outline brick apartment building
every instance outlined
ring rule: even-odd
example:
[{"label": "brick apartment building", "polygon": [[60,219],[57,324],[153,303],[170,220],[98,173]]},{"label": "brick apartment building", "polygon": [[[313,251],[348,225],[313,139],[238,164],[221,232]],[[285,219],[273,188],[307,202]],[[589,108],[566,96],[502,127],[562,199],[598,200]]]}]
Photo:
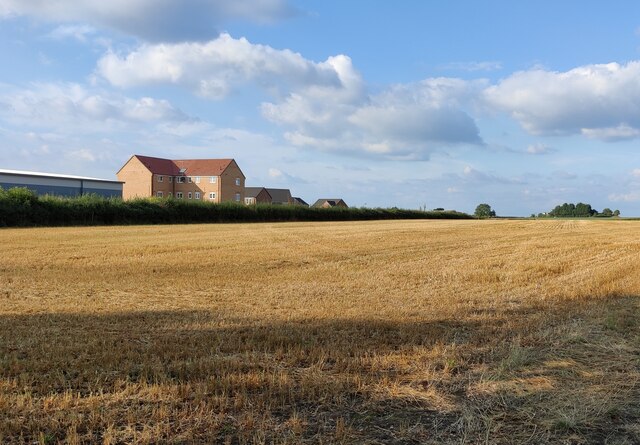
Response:
[{"label": "brick apartment building", "polygon": [[234,159],[173,160],[137,155],[133,155],[117,173],[118,180],[123,182],[123,199],[131,199],[137,197],[173,197],[177,199],[198,200],[213,202],[224,202],[231,201],[243,203],[245,198],[245,177]]}]

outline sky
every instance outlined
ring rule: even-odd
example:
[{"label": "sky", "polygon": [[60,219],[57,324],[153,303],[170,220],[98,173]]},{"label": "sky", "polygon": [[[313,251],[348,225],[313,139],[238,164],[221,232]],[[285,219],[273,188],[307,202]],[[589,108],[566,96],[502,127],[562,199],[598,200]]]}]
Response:
[{"label": "sky", "polygon": [[619,209],[623,216],[640,216],[640,2],[631,1],[591,1],[405,0],[400,2],[261,0],[0,0],[0,168],[112,178],[133,153],[176,159],[235,158],[247,178],[246,185],[286,188],[309,202],[319,198],[343,198],[351,206],[455,209],[472,213],[479,203],[489,203],[498,215],[523,216],[547,211],[564,202],[586,202],[598,209]]}]

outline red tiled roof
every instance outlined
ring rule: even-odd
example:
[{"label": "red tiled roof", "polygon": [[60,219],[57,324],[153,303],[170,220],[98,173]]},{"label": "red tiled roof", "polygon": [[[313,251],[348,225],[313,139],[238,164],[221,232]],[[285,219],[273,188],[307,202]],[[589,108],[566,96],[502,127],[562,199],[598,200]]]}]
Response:
[{"label": "red tiled roof", "polygon": [[181,170],[184,169],[183,174],[187,176],[219,176],[229,165],[234,159],[208,159],[186,160],[173,160],[137,155],[135,155],[143,164],[148,169],[154,174],[169,175],[177,176],[181,174]]},{"label": "red tiled roof", "polygon": [[200,159],[198,160],[174,160],[175,165],[180,169],[186,169],[184,174],[190,176],[219,176],[229,165],[234,159]]},{"label": "red tiled roof", "polygon": [[179,174],[179,168],[172,160],[138,155],[135,155],[136,158],[142,162],[145,167],[150,170],[153,174],[170,175],[174,175],[174,176]]}]

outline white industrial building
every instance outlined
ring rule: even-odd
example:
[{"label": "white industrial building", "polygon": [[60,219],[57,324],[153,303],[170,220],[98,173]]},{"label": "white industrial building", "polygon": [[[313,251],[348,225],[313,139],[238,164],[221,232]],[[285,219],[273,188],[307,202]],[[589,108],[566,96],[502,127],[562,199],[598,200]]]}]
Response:
[{"label": "white industrial building", "polygon": [[94,194],[106,197],[113,197],[122,198],[123,183],[119,181],[77,176],[25,171],[10,170],[0,169],[0,187],[6,189],[17,187],[25,187],[40,195],[45,194],[70,197],[90,194]]}]

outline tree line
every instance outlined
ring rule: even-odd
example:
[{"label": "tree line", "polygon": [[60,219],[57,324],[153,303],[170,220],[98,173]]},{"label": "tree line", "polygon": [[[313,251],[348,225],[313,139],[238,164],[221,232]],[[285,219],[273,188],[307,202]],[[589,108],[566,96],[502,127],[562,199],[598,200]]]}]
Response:
[{"label": "tree line", "polygon": [[[576,204],[572,203],[566,203],[557,206],[547,213],[541,213],[536,216],[539,217],[616,217],[620,216],[620,210],[612,210],[608,208],[603,209],[601,213],[588,204],[580,202]],[[535,215],[531,216],[535,218]]]},{"label": "tree line", "polygon": [[[531,214],[531,218],[558,217],[620,217],[620,211],[606,208],[599,212],[589,204],[580,202],[576,204],[570,203],[566,203],[557,206],[547,213]],[[477,206],[473,215],[477,218],[488,218],[495,217],[496,213],[489,204],[483,203]]]}]

